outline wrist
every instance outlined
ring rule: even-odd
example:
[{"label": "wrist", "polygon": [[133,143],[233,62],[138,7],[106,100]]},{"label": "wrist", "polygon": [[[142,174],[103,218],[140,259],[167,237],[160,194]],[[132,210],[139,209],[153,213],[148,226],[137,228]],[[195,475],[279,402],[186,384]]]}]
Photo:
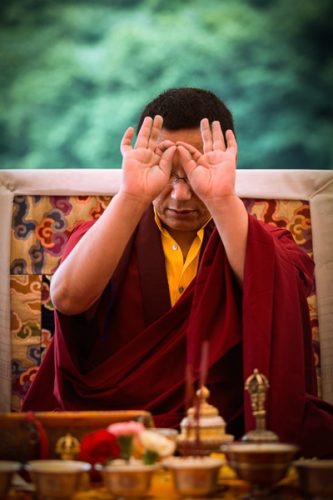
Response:
[{"label": "wrist", "polygon": [[117,202],[124,204],[129,209],[135,209],[145,211],[151,203],[152,201],[151,199],[146,197],[134,195],[122,189],[118,190],[120,191],[113,197],[117,200]]},{"label": "wrist", "polygon": [[209,210],[211,212],[217,210],[221,211],[226,210],[230,210],[233,206],[237,206],[238,204],[242,202],[236,193],[232,193],[228,194],[212,198],[208,198],[204,200],[203,200],[206,206]]}]

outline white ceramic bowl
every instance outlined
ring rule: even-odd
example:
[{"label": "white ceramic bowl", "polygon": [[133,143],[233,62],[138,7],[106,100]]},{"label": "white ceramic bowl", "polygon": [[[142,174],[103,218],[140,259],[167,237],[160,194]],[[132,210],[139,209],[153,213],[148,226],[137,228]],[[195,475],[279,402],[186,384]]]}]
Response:
[{"label": "white ceramic bowl", "polygon": [[25,468],[29,473],[36,488],[37,495],[42,498],[59,499],[63,499],[70,498],[80,487],[83,475],[91,469],[90,463],[72,460],[34,460],[26,463]]},{"label": "white ceramic bowl", "polygon": [[12,461],[4,461],[0,460],[0,498],[5,498],[11,486],[12,478],[15,472],[19,471],[22,465],[18,462]]}]

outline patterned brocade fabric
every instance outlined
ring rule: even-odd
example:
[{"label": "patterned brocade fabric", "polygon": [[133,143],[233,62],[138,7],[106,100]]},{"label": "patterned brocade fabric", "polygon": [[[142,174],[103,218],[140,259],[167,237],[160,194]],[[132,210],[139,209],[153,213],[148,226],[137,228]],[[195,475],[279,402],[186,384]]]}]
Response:
[{"label": "patterned brocade fabric", "polygon": [[[11,307],[12,373],[12,390],[11,411],[20,411],[22,400],[38,368],[52,338],[54,326],[53,317],[53,308],[50,298],[49,290],[51,277],[58,265],[65,244],[73,228],[80,222],[97,218],[102,214],[112,197],[94,196],[16,196],[14,199],[12,223],[10,281]],[[271,200],[261,200],[243,199],[248,211],[259,219],[271,224],[286,228],[292,232],[295,241],[312,257],[312,241],[309,203],[305,201]],[[319,374],[320,368],[317,306],[315,292],[308,298],[319,385],[320,381]]]}]

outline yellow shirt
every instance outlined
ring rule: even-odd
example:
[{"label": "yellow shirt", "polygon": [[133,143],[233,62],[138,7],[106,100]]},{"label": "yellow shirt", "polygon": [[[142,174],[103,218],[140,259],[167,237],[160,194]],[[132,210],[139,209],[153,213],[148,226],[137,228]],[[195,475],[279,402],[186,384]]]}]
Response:
[{"label": "yellow shirt", "polygon": [[199,262],[199,256],[204,234],[204,227],[198,230],[197,234],[192,243],[184,262],[182,251],[180,247],[161,223],[155,211],[155,220],[161,232],[161,237],[162,245],[165,257],[167,278],[168,282],[171,303],[172,307],[177,301],[196,275]]}]

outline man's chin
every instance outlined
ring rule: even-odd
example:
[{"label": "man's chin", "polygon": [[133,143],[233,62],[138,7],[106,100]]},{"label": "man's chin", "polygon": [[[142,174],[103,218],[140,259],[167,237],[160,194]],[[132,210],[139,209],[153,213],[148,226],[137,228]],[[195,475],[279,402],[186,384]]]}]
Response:
[{"label": "man's chin", "polygon": [[192,232],[197,231],[201,228],[197,225],[199,224],[194,224],[193,221],[186,221],[188,222],[182,221],[165,221],[163,224],[166,228],[174,231],[185,232]]}]

